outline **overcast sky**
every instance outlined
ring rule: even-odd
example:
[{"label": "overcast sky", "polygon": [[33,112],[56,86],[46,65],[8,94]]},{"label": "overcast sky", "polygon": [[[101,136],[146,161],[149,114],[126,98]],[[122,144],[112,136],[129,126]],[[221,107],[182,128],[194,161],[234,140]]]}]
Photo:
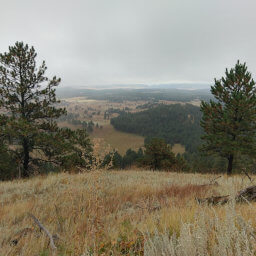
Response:
[{"label": "overcast sky", "polygon": [[223,75],[226,67],[232,67],[238,59],[248,64],[249,69],[256,78],[256,0],[68,0],[0,0],[1,5],[0,26],[0,52],[4,52],[17,41],[23,41],[35,47],[40,60],[44,59],[48,67],[48,76],[55,74],[63,79],[62,86],[75,86],[107,84],[120,84],[141,83],[150,84],[176,82],[212,82],[214,78],[218,78]]}]

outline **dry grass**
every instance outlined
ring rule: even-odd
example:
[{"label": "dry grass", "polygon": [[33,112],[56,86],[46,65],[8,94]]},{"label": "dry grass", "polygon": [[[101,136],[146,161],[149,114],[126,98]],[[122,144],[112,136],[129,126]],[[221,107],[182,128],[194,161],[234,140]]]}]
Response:
[{"label": "dry grass", "polygon": [[[218,180],[221,186],[205,186],[213,176],[196,174],[168,173],[163,173],[144,171],[96,171],[91,173],[75,174],[60,174],[10,182],[2,182],[0,188],[0,255],[52,255],[47,238],[34,224],[28,213],[35,215],[53,235],[57,233],[60,238],[56,243],[58,248],[58,255],[144,255],[161,255],[156,252],[163,250],[163,255],[189,255],[205,255],[206,251],[210,255],[254,255],[252,254],[221,254],[222,247],[235,245],[230,240],[238,239],[243,252],[249,248],[253,252],[252,244],[256,242],[251,236],[243,248],[242,241],[249,238],[249,232],[256,227],[256,221],[254,217],[256,212],[255,204],[247,204],[234,206],[220,207],[199,206],[193,198],[214,195],[232,193],[248,185],[247,181],[239,176],[229,177],[223,177]],[[185,249],[176,250],[185,244],[184,239],[190,239]],[[201,254],[194,250],[197,246],[202,246]],[[236,222],[240,215],[243,222]],[[204,242],[200,243],[200,235]],[[176,241],[172,234],[177,235]],[[245,224],[251,219],[251,224]],[[228,207],[233,208],[229,212]],[[243,232],[240,236],[239,230]],[[212,253],[214,247],[215,253]]]},{"label": "dry grass", "polygon": [[172,148],[172,150],[175,154],[179,154],[177,153],[181,154],[185,153],[185,147],[183,145],[179,144],[174,144]]},{"label": "dry grass", "polygon": [[93,133],[91,135],[92,138],[100,138],[104,140],[105,144],[110,145],[111,149],[116,149],[120,154],[124,155],[129,148],[130,148],[134,150],[138,150],[139,148],[144,146],[144,137],[137,135],[129,133],[121,132],[114,129],[112,125],[108,124],[108,125],[103,126],[103,129],[94,129]]},{"label": "dry grass", "polygon": [[62,122],[58,122],[58,127],[63,128],[68,128],[72,130],[81,129],[82,129],[82,125],[76,125],[66,122],[68,121],[64,121]]}]

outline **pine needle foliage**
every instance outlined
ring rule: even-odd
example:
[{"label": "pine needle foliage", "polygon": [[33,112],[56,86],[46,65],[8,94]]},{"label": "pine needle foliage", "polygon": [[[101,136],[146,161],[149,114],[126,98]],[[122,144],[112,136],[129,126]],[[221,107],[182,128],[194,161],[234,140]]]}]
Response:
[{"label": "pine needle foliage", "polygon": [[85,131],[73,131],[66,129],[59,129],[55,120],[62,115],[66,114],[66,110],[57,106],[59,102],[56,97],[55,89],[59,84],[61,80],[55,76],[51,79],[45,76],[47,68],[44,60],[39,67],[36,62],[37,54],[34,47],[30,47],[22,42],[16,42],[14,46],[10,46],[8,51],[0,55],[0,107],[1,111],[0,120],[0,136],[3,142],[7,145],[8,151],[12,151],[15,156],[17,163],[20,163],[21,177],[28,177],[31,173],[32,166],[37,166],[43,163],[54,163],[60,165],[72,160],[81,163],[84,152],[91,152],[91,149],[88,137]]},{"label": "pine needle foliage", "polygon": [[209,102],[201,102],[201,110],[203,114],[201,125],[204,130],[204,134],[202,137],[204,143],[201,149],[204,153],[220,155],[228,160],[227,175],[232,173],[234,159],[239,155],[254,156],[256,152],[255,142],[256,126],[256,86],[251,74],[247,69],[246,63],[242,64],[238,61],[233,69],[226,69],[225,76],[219,80],[215,79],[215,83],[211,88],[211,92],[216,99]]}]

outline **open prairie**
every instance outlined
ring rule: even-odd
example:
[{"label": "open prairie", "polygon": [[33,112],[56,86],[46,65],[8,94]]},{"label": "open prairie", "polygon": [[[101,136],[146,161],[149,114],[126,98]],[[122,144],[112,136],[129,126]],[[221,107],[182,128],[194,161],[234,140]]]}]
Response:
[{"label": "open prairie", "polygon": [[[255,235],[256,221],[254,217],[256,213],[255,203],[236,204],[232,203],[217,206],[199,205],[194,198],[215,195],[233,195],[239,190],[249,185],[249,180],[244,176],[222,177],[211,183],[216,176],[210,175],[142,171],[102,171],[76,174],[58,174],[8,182],[1,182],[0,191],[0,229],[0,255],[127,255],[223,255],[255,255],[256,246]],[[49,239],[33,220],[29,214],[33,214],[53,236],[57,251],[52,249],[49,244]]]}]

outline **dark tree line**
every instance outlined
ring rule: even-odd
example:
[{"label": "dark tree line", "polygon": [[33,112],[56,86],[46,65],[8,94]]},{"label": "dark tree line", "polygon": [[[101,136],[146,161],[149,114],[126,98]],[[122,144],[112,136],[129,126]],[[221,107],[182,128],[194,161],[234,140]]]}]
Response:
[{"label": "dark tree line", "polygon": [[129,148],[124,156],[122,156],[116,151],[111,152],[106,155],[102,163],[102,167],[106,167],[110,166],[110,168],[117,169],[124,169],[129,168],[135,165],[139,165],[138,164],[142,159],[144,156],[143,150],[141,148],[137,151],[130,149]]},{"label": "dark tree line", "polygon": [[185,145],[186,151],[193,152],[197,150],[198,145],[200,145],[200,137],[202,134],[202,130],[200,126],[201,115],[200,108],[189,104],[182,105],[178,104],[170,105],[165,105],[161,104],[148,110],[136,113],[129,113],[123,112],[117,117],[111,119],[111,124],[118,130],[126,132],[138,134],[146,137],[145,142],[148,142],[155,137],[164,139],[167,143],[172,145],[178,143]]},{"label": "dark tree line", "polygon": [[77,118],[79,118],[79,114],[68,113],[65,115],[61,115],[63,116],[59,117],[57,121],[60,122],[66,121],[68,123],[73,125],[80,126],[88,132],[93,132],[94,127],[96,126],[97,128],[100,126],[97,124],[95,125],[93,121],[92,120],[87,122],[86,121],[82,121]]},{"label": "dark tree line", "polygon": [[171,146],[166,143],[163,139],[153,138],[148,143],[144,145],[144,151],[141,147],[138,151],[131,150],[133,149],[128,149],[125,155],[121,156],[117,151],[112,152],[106,155],[102,163],[102,167],[108,167],[112,169],[125,169],[130,168],[135,166],[138,167],[142,167],[153,170],[178,171],[189,171],[189,168],[185,160],[182,156],[178,155],[176,156],[172,151]]}]

